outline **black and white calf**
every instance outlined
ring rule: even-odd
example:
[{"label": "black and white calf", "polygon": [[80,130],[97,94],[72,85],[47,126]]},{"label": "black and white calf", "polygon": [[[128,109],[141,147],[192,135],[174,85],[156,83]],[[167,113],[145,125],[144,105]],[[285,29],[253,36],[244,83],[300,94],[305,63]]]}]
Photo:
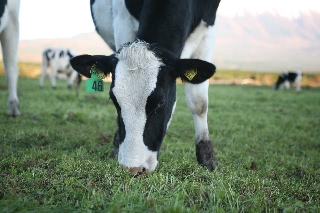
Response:
[{"label": "black and white calf", "polygon": [[42,68],[39,83],[42,88],[44,84],[44,80],[47,75],[51,76],[50,77],[51,84],[53,88],[56,88],[56,83],[57,75],[60,74],[65,74],[67,78],[67,82],[68,88],[72,88],[72,84],[76,83],[78,87],[81,81],[81,75],[73,69],[70,63],[71,57],[72,59],[75,55],[72,51],[66,48],[47,48],[43,51],[42,56]]},{"label": "black and white calf", "polygon": [[0,37],[2,49],[4,66],[5,71],[8,85],[8,93],[9,91],[8,100],[8,115],[12,116],[16,116],[20,114],[19,107],[19,102],[17,92],[17,86],[19,73],[17,61],[18,59],[18,54],[19,32],[19,18],[20,0],[0,0]]},{"label": "black and white calf", "polygon": [[288,89],[290,88],[290,84],[295,84],[296,90],[296,91],[300,91],[301,89],[302,73],[299,69],[298,71],[288,71],[282,72],[279,76],[277,81],[274,85],[274,89],[278,90],[283,84],[287,90]]},{"label": "black and white calf", "polygon": [[[199,164],[204,165],[211,171],[215,168],[215,159],[212,142],[210,141],[207,121],[208,105],[208,94],[209,78],[215,73],[215,66],[210,63],[213,54],[214,32],[214,26],[219,0],[183,0],[177,1],[167,0],[131,1],[119,0],[113,1],[91,0],[92,15],[97,30],[108,44],[115,44],[116,54],[109,56],[98,56],[82,55],[72,59],[71,64],[76,70],[87,77],[91,76],[90,69],[94,64],[106,74],[112,73],[112,81],[109,93],[118,113],[118,128],[114,141],[114,150],[118,152],[118,160],[121,165],[129,169],[130,173],[141,174],[154,171],[158,163],[158,152],[172,117],[176,103],[176,79],[181,78],[185,83],[185,93],[188,106],[192,113],[196,132],[196,153]],[[114,38],[110,33],[104,26],[113,26]]]}]

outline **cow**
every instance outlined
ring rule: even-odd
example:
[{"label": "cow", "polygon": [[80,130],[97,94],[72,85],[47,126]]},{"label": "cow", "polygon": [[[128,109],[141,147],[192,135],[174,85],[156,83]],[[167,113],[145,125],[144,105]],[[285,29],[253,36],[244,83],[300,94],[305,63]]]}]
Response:
[{"label": "cow", "polygon": [[295,84],[296,90],[296,91],[300,91],[301,89],[302,73],[300,70],[292,71],[288,70],[290,71],[285,71],[280,74],[277,81],[274,85],[273,88],[276,90],[278,90],[283,84],[287,90],[288,89],[290,88],[290,84]]},{"label": "cow", "polygon": [[42,53],[42,67],[41,74],[39,80],[39,84],[42,89],[44,85],[44,80],[47,75],[51,76],[50,77],[51,84],[54,89],[56,88],[56,81],[58,74],[62,74],[66,76],[67,78],[67,87],[70,89],[75,82],[78,87],[81,81],[81,75],[73,69],[70,63],[70,59],[74,57],[75,55],[70,49],[66,48],[45,48]]},{"label": "cow", "polygon": [[[105,74],[112,74],[112,81],[110,85],[109,95],[115,106],[118,115],[117,120],[118,128],[114,138],[114,145],[113,152],[118,154],[118,163],[134,175],[142,176],[154,171],[158,164],[158,156],[161,144],[171,121],[176,105],[176,79],[180,77],[185,84],[185,93],[188,106],[193,116],[196,135],[196,155],[198,163],[213,172],[216,166],[216,160],[212,143],[209,137],[209,132],[207,123],[209,78],[215,73],[216,67],[210,62],[213,54],[214,28],[216,13],[220,0],[183,0],[179,1],[165,0],[128,1],[120,0],[112,1],[91,0],[91,6],[92,16],[98,33],[109,44],[114,44],[115,53],[109,56],[97,55],[80,55],[71,59],[71,63],[74,69],[87,77],[91,77],[91,72],[93,68]],[[104,26],[114,26],[106,33]],[[114,32],[114,37],[110,36]]]},{"label": "cow", "polygon": [[8,85],[8,109],[7,114],[14,117],[20,115],[18,95],[17,92],[19,71],[18,66],[18,54],[19,32],[19,20],[20,0],[0,0],[0,38],[2,49],[4,68]]}]

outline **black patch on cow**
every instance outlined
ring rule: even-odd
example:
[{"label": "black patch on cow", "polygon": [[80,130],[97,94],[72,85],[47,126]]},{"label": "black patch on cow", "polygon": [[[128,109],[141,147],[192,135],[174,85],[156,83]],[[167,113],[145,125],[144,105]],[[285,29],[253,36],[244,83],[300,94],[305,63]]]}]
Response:
[{"label": "black patch on cow", "polygon": [[127,8],[130,13],[135,19],[140,20],[140,14],[143,7],[144,0],[125,0],[125,3]]},{"label": "black patch on cow", "polygon": [[74,56],[68,49],[67,51],[67,55],[68,55],[70,59],[74,57]]},{"label": "black patch on cow", "polygon": [[298,75],[296,72],[288,72],[287,75],[287,80],[292,83],[293,82],[294,82]]},{"label": "black patch on cow", "polygon": [[6,5],[7,5],[7,0],[0,0],[0,27],[1,25],[1,18],[3,17]]},{"label": "black patch on cow", "polygon": [[61,50],[59,54],[60,59],[61,58],[64,57],[64,53],[65,55],[64,50]]},{"label": "black patch on cow", "polygon": [[47,62],[47,66],[50,66],[50,63],[51,59],[49,55],[50,51],[51,52],[53,51],[51,49],[47,49],[44,53],[44,56]]},{"label": "black patch on cow", "polygon": [[186,40],[187,38],[201,22],[203,20],[208,25],[213,25],[215,21],[216,13],[220,0],[196,0],[182,1],[163,0],[159,1],[148,1],[144,2],[142,12],[141,10],[139,29],[136,37],[149,43],[156,43],[173,52],[175,55],[180,56]]},{"label": "black patch on cow", "polygon": [[216,165],[216,160],[214,152],[213,145],[211,141],[200,141],[200,142],[196,144],[196,152],[197,160],[199,164],[207,167],[209,171],[213,171],[215,169]]},{"label": "black patch on cow", "polygon": [[163,65],[160,69],[155,89],[147,99],[146,107],[146,111],[147,119],[143,135],[143,139],[145,144],[149,150],[155,151],[159,150],[162,142],[167,130],[167,125],[171,117],[174,104],[176,100],[176,87],[175,78],[167,71],[168,67]]}]

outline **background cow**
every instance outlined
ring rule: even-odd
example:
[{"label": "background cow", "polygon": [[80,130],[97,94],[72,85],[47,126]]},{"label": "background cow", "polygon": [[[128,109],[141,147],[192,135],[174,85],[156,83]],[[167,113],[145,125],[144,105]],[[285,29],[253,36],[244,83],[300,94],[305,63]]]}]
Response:
[{"label": "background cow", "polygon": [[44,84],[44,80],[47,75],[51,76],[50,77],[51,84],[53,88],[56,88],[56,81],[58,74],[62,74],[66,75],[68,88],[72,88],[72,86],[75,82],[78,87],[81,81],[81,75],[76,72],[72,67],[70,63],[70,59],[74,57],[75,55],[71,50],[64,48],[47,48],[43,51],[42,56],[42,69],[39,83],[41,88],[42,88]]},{"label": "background cow", "polygon": [[19,104],[17,92],[17,87],[19,71],[17,62],[18,58],[19,29],[19,18],[20,0],[0,0],[0,37],[2,48],[4,67],[6,75],[8,86],[8,93],[9,91],[8,100],[8,115],[12,116],[16,116],[20,114],[19,108]]},{"label": "background cow", "polygon": [[298,71],[288,71],[282,72],[279,76],[277,82],[273,85],[274,89],[278,90],[280,86],[284,85],[286,89],[288,89],[290,88],[290,84],[295,84],[296,90],[296,91],[300,91],[301,89],[302,73],[299,69]]},{"label": "background cow", "polygon": [[185,93],[189,109],[192,113],[196,132],[196,152],[198,163],[205,166],[210,170],[215,169],[215,158],[212,144],[210,140],[207,121],[208,103],[208,80],[215,71],[215,66],[210,63],[213,54],[214,32],[214,24],[217,10],[220,0],[188,0],[178,1],[164,0],[160,1],[154,0],[145,1],[141,0],[133,1],[119,0],[115,1],[107,0],[91,0],[91,12],[98,33],[112,48],[117,50],[116,55],[106,56],[94,56],[84,55],[73,58],[70,63],[77,71],[88,77],[91,77],[91,69],[93,65],[106,74],[112,73],[112,82],[110,90],[110,96],[113,101],[118,113],[118,128],[114,141],[114,151],[118,153],[118,160],[121,165],[129,169],[131,173],[138,174],[154,171],[158,163],[157,159],[160,146],[170,123],[176,102],[176,78],[180,77],[185,83]]}]

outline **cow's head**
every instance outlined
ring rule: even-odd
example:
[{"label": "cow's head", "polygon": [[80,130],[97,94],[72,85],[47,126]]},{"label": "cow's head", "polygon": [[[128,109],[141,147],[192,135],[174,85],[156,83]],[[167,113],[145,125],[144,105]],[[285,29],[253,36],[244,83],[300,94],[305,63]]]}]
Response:
[{"label": "cow's head", "polygon": [[180,78],[184,81],[196,84],[201,83],[210,78],[215,73],[215,66],[210,63],[196,59],[180,59],[156,45],[146,43],[140,41],[136,41],[125,45],[115,54],[110,56],[92,55],[83,55],[75,57],[71,61],[73,68],[87,77],[91,77],[90,69],[94,65],[106,74],[112,73],[112,81],[109,94],[116,108],[118,115],[118,130],[120,141],[118,160],[121,165],[134,171],[141,171],[152,172],[156,167],[158,163],[157,157],[159,149],[174,111],[176,100],[176,79]]}]

